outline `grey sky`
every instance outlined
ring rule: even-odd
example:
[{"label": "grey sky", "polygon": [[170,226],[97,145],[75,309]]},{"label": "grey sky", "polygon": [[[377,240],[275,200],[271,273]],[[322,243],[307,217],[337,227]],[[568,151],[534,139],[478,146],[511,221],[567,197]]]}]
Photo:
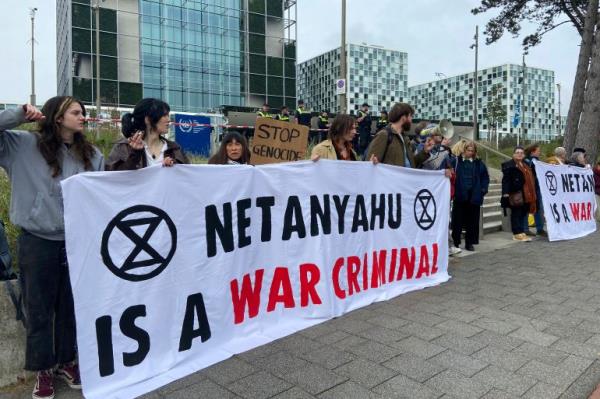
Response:
[{"label": "grey sky", "polygon": [[[450,76],[472,71],[474,67],[474,54],[469,48],[473,41],[475,25],[479,24],[481,33],[479,64],[481,68],[508,63],[521,64],[521,38],[513,38],[509,35],[494,45],[485,46],[483,34],[484,26],[490,15],[473,16],[469,11],[480,3],[476,0],[371,0],[367,1],[347,0],[347,40],[356,43],[376,44],[408,53],[408,86],[436,79],[436,71]],[[30,77],[29,73],[30,53],[28,44],[30,28],[29,7],[38,7],[39,11],[36,20],[36,90],[39,104],[56,93],[55,24],[55,0],[0,0],[0,30],[2,34],[4,59],[1,65],[0,82],[0,102],[12,102],[21,103],[27,101],[30,91]],[[298,62],[303,61],[338,46],[340,42],[340,0],[298,0]],[[556,83],[562,84],[562,114],[565,115],[568,108],[576,66],[580,39],[574,28],[565,25],[546,35],[541,45],[531,50],[526,60],[528,65],[554,70]],[[534,31],[532,26],[524,26],[523,33]]]}]

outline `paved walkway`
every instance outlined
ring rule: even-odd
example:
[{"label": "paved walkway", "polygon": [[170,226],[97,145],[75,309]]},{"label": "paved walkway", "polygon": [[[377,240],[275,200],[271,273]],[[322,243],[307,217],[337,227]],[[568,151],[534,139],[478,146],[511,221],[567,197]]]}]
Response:
[{"label": "paved walkway", "polygon": [[[406,294],[389,301],[375,304],[234,357],[169,385],[143,397],[148,398],[344,398],[439,398],[450,399],[487,398],[587,398],[600,379],[600,234],[569,242],[550,243],[545,240],[512,244],[509,234],[499,233],[482,242],[481,249],[502,248],[452,260],[450,269],[452,280],[441,286]],[[0,397],[19,398],[31,397],[28,385],[27,392],[0,393]],[[61,386],[57,399],[80,397]]]}]

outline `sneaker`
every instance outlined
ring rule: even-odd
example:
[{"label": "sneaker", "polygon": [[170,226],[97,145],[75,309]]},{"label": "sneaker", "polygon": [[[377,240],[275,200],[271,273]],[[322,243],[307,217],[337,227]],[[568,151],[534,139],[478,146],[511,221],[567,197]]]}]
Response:
[{"label": "sneaker", "polygon": [[448,250],[450,253],[450,255],[456,255],[462,252],[462,249],[458,248],[460,247],[453,246],[448,249]]},{"label": "sneaker", "polygon": [[521,233],[527,236],[534,237],[537,235],[529,230],[527,230],[523,233]]},{"label": "sneaker", "polygon": [[61,366],[59,366],[56,373],[61,378],[68,384],[70,388],[75,389],[81,389],[81,383],[79,369],[78,364],[72,362]]},{"label": "sneaker", "polygon": [[531,241],[531,238],[529,237],[524,233],[521,233],[513,235],[513,240],[516,241],[528,242]]},{"label": "sneaker", "polygon": [[36,383],[32,395],[32,399],[53,399],[55,395],[54,387],[53,374],[52,369],[37,372]]}]

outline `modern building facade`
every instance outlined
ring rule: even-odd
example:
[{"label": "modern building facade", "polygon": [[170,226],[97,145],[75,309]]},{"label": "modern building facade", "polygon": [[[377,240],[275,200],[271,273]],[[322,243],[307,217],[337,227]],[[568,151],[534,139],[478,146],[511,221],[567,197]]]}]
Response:
[{"label": "modern building facade", "polygon": [[[346,109],[356,114],[362,104],[368,102],[374,115],[378,115],[381,109],[389,110],[394,103],[401,101],[408,96],[407,71],[407,53],[383,48],[379,46],[367,45],[347,44],[346,54],[347,66],[347,100]],[[339,108],[335,85],[340,73],[340,47],[317,56],[297,65],[297,97],[304,100],[308,107],[316,111],[338,112]]]},{"label": "modern building facade", "polygon": [[[492,100],[491,94],[493,85],[501,85],[500,96],[502,105],[506,110],[506,117],[496,125],[500,137],[519,135],[530,140],[549,141],[557,136],[555,117],[554,71],[529,67],[525,68],[525,79],[523,79],[523,66],[514,64],[506,64],[479,70],[477,74],[478,83],[477,102],[479,130],[480,138],[486,139],[493,127],[489,125],[488,102]],[[464,74],[418,85],[409,87],[409,101],[416,109],[416,118],[433,120],[448,119],[452,121],[473,122],[473,73]],[[518,125],[512,126],[518,101],[521,103],[520,119]]]},{"label": "modern building facade", "polygon": [[[295,106],[296,16],[296,2],[288,0],[108,0],[100,2],[100,94],[103,105],[125,107],[133,105],[143,97],[156,97],[168,102],[174,111],[203,112],[215,109],[222,105],[245,106],[260,106],[265,101],[276,107],[283,105]],[[75,95],[87,103],[95,102],[95,20],[93,7],[97,0],[57,0],[57,45],[59,93]]]}]

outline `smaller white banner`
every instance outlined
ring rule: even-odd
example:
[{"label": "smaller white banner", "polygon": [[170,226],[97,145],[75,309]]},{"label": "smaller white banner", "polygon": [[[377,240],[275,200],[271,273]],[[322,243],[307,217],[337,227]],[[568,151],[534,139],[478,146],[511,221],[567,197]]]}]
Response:
[{"label": "smaller white banner", "polygon": [[565,240],[586,236],[596,231],[596,225],[594,214],[597,206],[595,197],[593,171],[589,169],[568,165],[553,165],[538,161],[534,161],[538,183],[541,191],[543,207],[550,241]]}]

